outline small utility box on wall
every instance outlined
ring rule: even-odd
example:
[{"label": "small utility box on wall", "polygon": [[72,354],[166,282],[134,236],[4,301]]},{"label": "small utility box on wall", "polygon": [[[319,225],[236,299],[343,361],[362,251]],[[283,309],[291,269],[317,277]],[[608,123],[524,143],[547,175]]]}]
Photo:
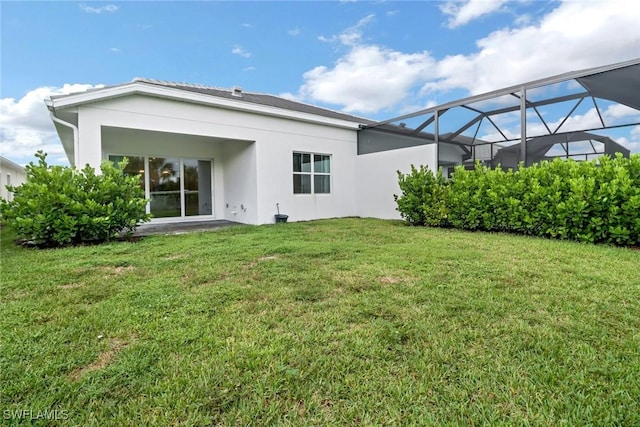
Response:
[{"label": "small utility box on wall", "polygon": [[276,224],[277,223],[286,223],[288,218],[288,215],[281,214],[277,214],[275,215],[274,215]]},{"label": "small utility box on wall", "polygon": [[279,208],[279,203],[276,203],[277,210],[277,214],[274,215],[275,221],[275,223],[286,223],[289,215],[281,214]]}]

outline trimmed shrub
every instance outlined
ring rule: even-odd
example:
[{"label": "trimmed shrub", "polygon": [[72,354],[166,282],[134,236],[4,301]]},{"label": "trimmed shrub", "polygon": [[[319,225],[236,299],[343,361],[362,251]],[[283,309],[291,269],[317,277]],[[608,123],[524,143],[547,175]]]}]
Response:
[{"label": "trimmed shrub", "polygon": [[101,166],[101,174],[96,174],[94,169],[88,165],[81,169],[59,166],[49,166],[46,161],[46,154],[39,151],[36,155],[39,164],[30,163],[26,168],[27,182],[17,187],[7,187],[14,193],[12,201],[1,200],[0,205],[0,212],[5,223],[16,231],[19,238],[39,246],[56,246],[104,242],[116,237],[121,233],[132,233],[138,224],[150,220],[150,215],[146,214],[146,201],[144,197],[144,191],[140,186],[140,178],[135,176],[126,176],[109,162],[104,162]]},{"label": "trimmed shrub", "polygon": [[411,172],[406,175],[397,170],[399,185],[402,192],[402,196],[394,195],[394,199],[397,204],[397,209],[405,220],[412,225],[444,226],[448,225],[446,204],[447,194],[447,183],[440,170],[435,174],[425,166],[422,166],[418,169],[411,165]]},{"label": "trimmed shrub", "polygon": [[[640,154],[634,154],[628,159],[619,154],[612,158],[606,155],[594,161],[580,162],[556,159],[552,161],[544,161],[526,168],[521,164],[517,171],[487,168],[478,163],[473,171],[458,165],[448,183],[434,185],[431,180],[424,184],[426,190],[418,185],[425,180],[412,165],[412,174],[407,176],[398,174],[403,196],[394,196],[405,219],[405,211],[418,212],[416,206],[422,206],[422,212],[430,211],[426,205],[431,204],[431,209],[437,211],[440,218],[445,218],[448,225],[469,230],[501,231],[596,243],[609,243],[619,245],[640,245]],[[441,199],[431,188],[446,188]],[[425,218],[421,224],[440,225],[435,221],[428,223]],[[417,182],[406,186],[408,177]],[[399,201],[406,201],[404,206]]]}]

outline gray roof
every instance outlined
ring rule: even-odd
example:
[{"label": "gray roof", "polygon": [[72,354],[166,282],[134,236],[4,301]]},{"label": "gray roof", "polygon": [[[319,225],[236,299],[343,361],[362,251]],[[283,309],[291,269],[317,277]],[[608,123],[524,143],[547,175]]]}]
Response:
[{"label": "gray roof", "polygon": [[280,97],[268,94],[249,92],[243,91],[239,88],[228,89],[201,85],[144,78],[135,78],[132,82],[138,82],[171,88],[223,98],[230,99],[237,101],[274,107],[336,119],[369,125],[375,123],[375,121],[368,119],[351,115]]}]

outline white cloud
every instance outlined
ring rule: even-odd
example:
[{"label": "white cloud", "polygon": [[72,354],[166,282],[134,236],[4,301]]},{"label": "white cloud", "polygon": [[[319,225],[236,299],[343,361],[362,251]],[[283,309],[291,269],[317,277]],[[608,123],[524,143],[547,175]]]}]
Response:
[{"label": "white cloud", "polygon": [[292,95],[299,99],[306,99],[317,102],[342,105],[347,112],[373,113],[392,107],[405,98],[417,81],[422,81],[428,77],[433,61],[428,52],[411,53],[407,54],[380,46],[362,43],[363,29],[375,20],[375,15],[371,14],[361,19],[353,26],[336,35],[329,37],[320,36],[319,40],[326,42],[338,42],[350,50],[331,67],[319,66],[306,72],[303,76],[305,82],[300,88],[298,95]]},{"label": "white cloud", "polygon": [[106,5],[101,7],[93,7],[88,5],[84,3],[80,3],[79,6],[81,9],[87,13],[101,14],[105,12],[109,12],[110,13],[115,12],[120,9],[119,8],[118,6],[111,4]]},{"label": "white cloud", "polygon": [[115,47],[111,47],[110,49],[109,47],[109,51],[114,53],[118,53],[122,52],[120,48]]},{"label": "white cloud", "polygon": [[485,15],[499,11],[506,2],[506,0],[472,0],[460,1],[454,0],[452,1],[448,1],[439,7],[444,14],[449,15],[448,28],[454,28],[465,25],[473,20]]},{"label": "white cloud", "polygon": [[301,97],[332,104],[342,104],[346,112],[374,113],[393,106],[405,98],[416,81],[424,80],[428,76],[433,65],[433,61],[428,52],[406,54],[377,46],[362,45],[354,47],[331,68],[323,66],[315,67],[303,75],[305,82],[300,89]]},{"label": "white cloud", "polygon": [[287,31],[287,33],[291,36],[297,36],[301,34],[301,30],[297,27],[294,28]]},{"label": "white cloud", "polygon": [[432,100],[428,100],[421,104],[411,104],[403,105],[397,113],[401,115],[413,113],[417,111],[428,109],[438,105],[437,101]]},{"label": "white cloud", "polygon": [[615,125],[620,124],[620,121],[624,122],[627,121],[627,122],[631,120],[636,122],[640,121],[640,111],[624,105],[622,104],[613,104],[607,107],[603,113],[603,118],[606,124],[611,125]]},{"label": "white cloud", "polygon": [[44,102],[49,96],[84,91],[92,88],[103,87],[84,84],[65,84],[62,88],[50,87],[42,87],[29,91],[25,96],[18,100],[11,98],[0,98],[0,150],[3,156],[10,158],[18,163],[24,164],[31,160],[36,151],[42,150],[50,154],[49,160],[54,160],[64,156],[64,152]]},{"label": "white cloud", "polygon": [[603,2],[583,2],[565,1],[541,19],[538,24],[515,29],[506,28],[492,33],[476,42],[478,50],[470,55],[454,55],[446,57],[438,63],[438,79],[425,84],[426,91],[444,91],[456,88],[463,88],[474,94],[485,92],[547,76],[631,59],[640,52],[640,35],[637,25],[640,20],[640,3],[617,0]]},{"label": "white cloud", "polygon": [[248,51],[242,47],[238,45],[237,45],[232,49],[232,53],[236,55],[240,56],[244,58],[248,58],[252,56],[252,54]]},{"label": "white cloud", "polygon": [[629,149],[633,153],[640,153],[640,126],[635,126],[630,129],[629,137],[623,137],[613,138],[617,142]]},{"label": "white cloud", "polygon": [[247,67],[243,68],[243,71],[247,72],[251,71],[255,71],[256,69],[256,67],[252,66]]},{"label": "white cloud", "polygon": [[519,26],[524,25],[530,24],[533,20],[532,16],[528,14],[524,14],[517,17],[514,21],[515,24]]},{"label": "white cloud", "polygon": [[[636,122],[640,119],[640,112],[632,108],[619,104],[613,104],[600,111],[603,120],[606,126],[617,125],[627,125]],[[559,130],[562,132],[587,129],[592,129],[601,128],[602,124],[598,112],[595,108],[591,108],[583,114],[573,114],[563,123]],[[564,116],[555,121],[548,123],[549,127],[554,130],[558,127],[564,118]]]},{"label": "white cloud", "polygon": [[362,36],[362,32],[364,28],[375,20],[375,14],[371,14],[361,19],[353,26],[348,28],[341,33],[337,35],[333,35],[329,37],[321,36],[318,37],[319,40],[325,42],[333,42],[338,41],[343,44],[348,46],[352,46],[358,44],[361,40]]},{"label": "white cloud", "polygon": [[441,99],[455,91],[456,97],[487,92],[516,84],[571,71],[628,60],[640,53],[640,33],[637,29],[640,21],[640,2],[629,2],[622,0],[612,0],[604,2],[578,2],[567,0],[526,26],[500,29],[478,40],[476,52],[448,56],[438,59],[426,52],[404,52],[366,42],[364,32],[375,19],[375,15],[368,15],[338,35],[318,37],[321,41],[339,43],[348,50],[333,64],[317,66],[303,74],[304,82],[296,96],[309,102],[322,102],[342,106],[350,112],[374,113],[398,106],[423,104],[426,100]]},{"label": "white cloud", "polygon": [[253,28],[253,25],[249,23],[243,23],[242,26],[246,28]]}]

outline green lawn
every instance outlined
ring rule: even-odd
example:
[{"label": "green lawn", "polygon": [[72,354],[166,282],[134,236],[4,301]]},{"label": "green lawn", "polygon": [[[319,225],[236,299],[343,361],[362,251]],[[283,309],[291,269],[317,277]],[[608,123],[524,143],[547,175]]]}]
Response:
[{"label": "green lawn", "polygon": [[504,424],[533,425],[640,425],[640,251],[515,236],[408,227],[394,221],[345,219],[255,227],[247,226],[186,235],[149,237],[137,242],[47,250],[14,247],[11,234],[2,230],[2,259],[0,376],[2,423],[51,425],[51,421],[30,419],[57,409],[58,425],[447,425]]}]

